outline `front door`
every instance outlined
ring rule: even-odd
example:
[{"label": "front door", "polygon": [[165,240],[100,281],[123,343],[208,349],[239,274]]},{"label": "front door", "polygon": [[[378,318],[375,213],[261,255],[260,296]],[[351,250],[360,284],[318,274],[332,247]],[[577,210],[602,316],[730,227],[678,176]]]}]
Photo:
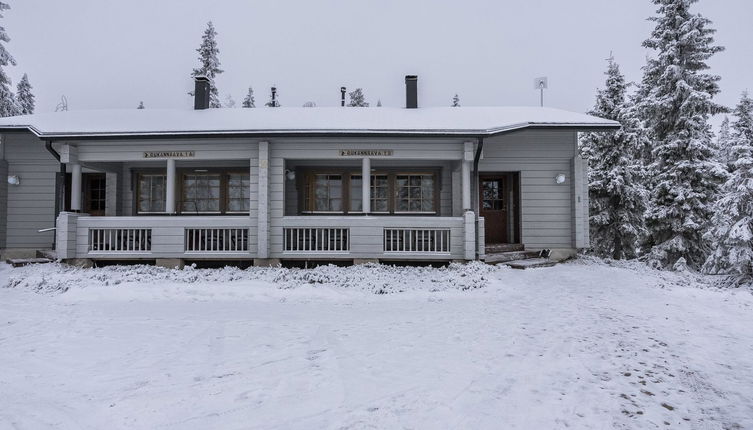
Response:
[{"label": "front door", "polygon": [[105,216],[106,200],[106,175],[102,173],[88,173],[83,175],[84,211],[90,215],[95,216]]},{"label": "front door", "polygon": [[481,176],[479,182],[480,200],[480,216],[484,217],[485,221],[485,244],[495,244],[508,243],[508,222],[507,217],[508,209],[508,204],[505,198],[507,187],[507,177],[502,175],[496,176]]}]

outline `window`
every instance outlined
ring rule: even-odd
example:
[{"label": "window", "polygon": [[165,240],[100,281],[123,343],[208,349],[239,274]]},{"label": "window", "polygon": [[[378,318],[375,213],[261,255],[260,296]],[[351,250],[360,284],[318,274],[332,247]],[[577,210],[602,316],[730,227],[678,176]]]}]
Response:
[{"label": "window", "polygon": [[[380,173],[372,174],[370,179],[371,195],[371,213],[412,213],[435,214],[438,208],[437,197],[436,172],[427,172],[405,173],[397,171],[393,173]],[[325,213],[329,212],[346,213],[359,213],[363,211],[362,196],[362,174],[345,171],[324,173],[310,172],[306,175],[306,181],[303,211],[311,213]]]},{"label": "window", "polygon": [[245,173],[232,173],[228,175],[227,196],[227,212],[249,212],[250,206],[250,187],[249,174]]},{"label": "window", "polygon": [[343,209],[343,176],[339,174],[315,174],[310,177],[307,198],[307,206],[311,212],[341,212]]},{"label": "window", "polygon": [[221,174],[214,174],[206,173],[204,174],[185,174],[183,177],[183,193],[181,213],[209,213],[221,211],[220,204]]},{"label": "window", "polygon": [[398,174],[395,181],[396,191],[396,197],[395,212],[435,212],[435,207],[434,174]]},{"label": "window", "polygon": [[166,193],[166,176],[163,174],[140,174],[138,182],[138,213],[161,213],[165,212]]},{"label": "window", "polygon": [[[371,175],[371,206],[370,208],[372,213],[389,213],[389,175],[377,174],[379,175]],[[362,212],[362,175],[352,175],[350,181],[350,212]]]}]

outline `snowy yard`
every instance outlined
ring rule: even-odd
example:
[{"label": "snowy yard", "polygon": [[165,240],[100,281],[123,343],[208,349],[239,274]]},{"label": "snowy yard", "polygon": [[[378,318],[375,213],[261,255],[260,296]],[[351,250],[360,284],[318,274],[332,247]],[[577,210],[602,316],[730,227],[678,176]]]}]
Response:
[{"label": "snowy yard", "polygon": [[706,286],[702,279],[630,266],[615,267],[586,259],[545,269],[519,271],[475,264],[447,269],[324,268],[312,271],[288,271],[276,269],[170,271],[149,267],[78,270],[52,265],[14,269],[0,264],[0,349],[0,428],[125,429],[356,429],[368,428],[459,429],[517,428],[522,429],[648,428],[753,429],[753,296],[746,290],[724,291]]}]

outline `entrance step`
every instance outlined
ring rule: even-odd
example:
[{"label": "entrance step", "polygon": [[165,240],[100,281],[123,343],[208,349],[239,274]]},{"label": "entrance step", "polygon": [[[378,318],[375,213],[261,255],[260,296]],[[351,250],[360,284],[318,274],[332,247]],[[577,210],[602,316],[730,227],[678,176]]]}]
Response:
[{"label": "entrance step", "polygon": [[557,262],[548,258],[528,258],[530,259],[516,260],[510,261],[503,263],[508,266],[515,269],[525,269],[534,268],[549,267],[553,266],[557,264]]},{"label": "entrance step", "polygon": [[54,260],[47,258],[28,258],[26,259],[9,259],[5,261],[13,267],[19,267],[28,265],[33,264],[39,264],[50,263]]},{"label": "entrance step", "polygon": [[514,251],[506,252],[488,253],[488,250],[484,262],[491,264],[503,263],[520,260],[539,258],[541,254],[537,251]]},{"label": "entrance step", "polygon": [[491,254],[505,252],[524,251],[525,247],[524,244],[491,244],[485,246],[485,250],[487,254]]}]

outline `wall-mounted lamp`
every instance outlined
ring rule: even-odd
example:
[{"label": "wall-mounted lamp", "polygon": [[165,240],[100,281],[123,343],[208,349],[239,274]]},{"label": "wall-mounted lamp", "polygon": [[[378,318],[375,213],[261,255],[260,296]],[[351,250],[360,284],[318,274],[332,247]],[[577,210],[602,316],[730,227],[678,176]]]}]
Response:
[{"label": "wall-mounted lamp", "polygon": [[15,175],[13,175],[7,177],[8,184],[17,186],[20,185],[20,180],[19,176]]},{"label": "wall-mounted lamp", "polygon": [[565,174],[560,173],[555,176],[555,183],[557,184],[561,184],[565,182],[566,178]]},{"label": "wall-mounted lamp", "polygon": [[286,178],[291,181],[295,180],[296,176],[296,174],[294,170],[286,170],[285,173]]}]

